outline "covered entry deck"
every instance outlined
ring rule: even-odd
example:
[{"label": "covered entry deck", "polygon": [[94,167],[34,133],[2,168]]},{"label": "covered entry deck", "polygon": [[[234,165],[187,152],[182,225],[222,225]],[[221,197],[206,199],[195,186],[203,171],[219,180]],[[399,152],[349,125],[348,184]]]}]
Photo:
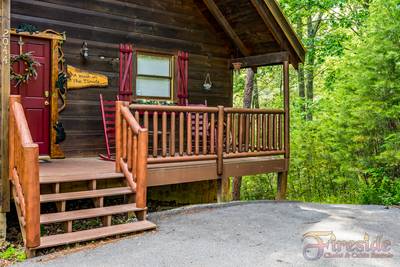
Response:
[{"label": "covered entry deck", "polygon": [[[59,159],[48,161],[42,161],[39,166],[41,184],[52,184],[88,180],[102,180],[116,178],[124,178],[123,174],[115,173],[115,162],[105,161],[95,157],[77,158]],[[215,160],[205,160],[205,161],[152,164],[148,166],[148,187],[185,183],[198,181],[219,179],[217,172],[217,165]],[[262,157],[253,157],[238,159],[229,159],[224,161],[224,172],[227,177],[237,176],[252,175],[273,172],[283,172],[287,170],[286,160],[282,158],[267,156]]]}]

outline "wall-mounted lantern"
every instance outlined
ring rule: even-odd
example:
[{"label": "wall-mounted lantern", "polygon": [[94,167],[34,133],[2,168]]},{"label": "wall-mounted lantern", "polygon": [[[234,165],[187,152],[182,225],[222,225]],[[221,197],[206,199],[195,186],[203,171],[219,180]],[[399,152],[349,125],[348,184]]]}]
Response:
[{"label": "wall-mounted lantern", "polygon": [[89,57],[89,50],[87,42],[83,42],[82,46],[81,47],[80,53],[83,58],[86,59]]}]

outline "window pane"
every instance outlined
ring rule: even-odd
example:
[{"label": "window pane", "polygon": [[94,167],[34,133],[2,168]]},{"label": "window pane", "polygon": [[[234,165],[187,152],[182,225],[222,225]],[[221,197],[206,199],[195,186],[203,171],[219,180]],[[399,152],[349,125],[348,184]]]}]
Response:
[{"label": "window pane", "polygon": [[159,97],[165,98],[169,98],[171,97],[170,92],[170,79],[156,78],[142,77],[138,77],[137,79],[136,88],[136,92],[137,96]]},{"label": "window pane", "polygon": [[153,75],[170,77],[170,58],[168,57],[164,57],[156,56],[152,55],[138,54],[138,67],[137,65],[139,75]]}]

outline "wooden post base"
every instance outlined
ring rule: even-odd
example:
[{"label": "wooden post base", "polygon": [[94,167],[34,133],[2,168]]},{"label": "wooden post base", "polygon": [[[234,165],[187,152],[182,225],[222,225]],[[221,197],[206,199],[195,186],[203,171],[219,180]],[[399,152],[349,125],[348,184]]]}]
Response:
[{"label": "wooden post base", "polygon": [[27,250],[26,248],[25,253],[27,257],[28,258],[32,258],[36,256],[36,250],[28,249]]},{"label": "wooden post base", "polygon": [[146,211],[137,211],[136,213],[135,211],[136,218],[140,221],[146,220]]},{"label": "wooden post base", "polygon": [[0,213],[0,242],[5,240],[6,238],[6,213]]},{"label": "wooden post base", "polygon": [[277,187],[277,193],[276,200],[280,201],[286,199],[287,181],[288,172],[280,172],[279,174],[278,172]]},{"label": "wooden post base", "polygon": [[218,203],[230,201],[231,200],[230,185],[230,181],[229,177],[220,177],[217,181],[217,187],[218,185],[217,194],[217,201]]}]

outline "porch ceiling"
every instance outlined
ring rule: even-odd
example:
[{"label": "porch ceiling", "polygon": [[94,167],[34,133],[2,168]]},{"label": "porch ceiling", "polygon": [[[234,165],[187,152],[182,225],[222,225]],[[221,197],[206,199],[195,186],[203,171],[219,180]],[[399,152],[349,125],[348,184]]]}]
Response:
[{"label": "porch ceiling", "polygon": [[[263,55],[287,50],[290,54],[290,61],[295,67],[299,63],[304,62],[305,52],[304,47],[280,8],[278,3],[274,0],[195,0],[196,4],[204,15],[217,30],[231,40],[234,57]],[[228,26],[224,26],[210,7],[210,3],[215,5],[223,19],[227,22]],[[242,49],[236,40],[229,35],[226,27],[231,28],[239,40],[244,45],[245,49]]]}]

